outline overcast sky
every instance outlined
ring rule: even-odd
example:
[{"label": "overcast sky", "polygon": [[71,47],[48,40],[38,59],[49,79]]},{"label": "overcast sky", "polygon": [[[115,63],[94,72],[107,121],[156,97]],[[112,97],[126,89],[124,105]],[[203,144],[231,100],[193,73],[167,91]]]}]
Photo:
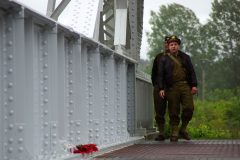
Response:
[{"label": "overcast sky", "polygon": [[[146,31],[150,31],[149,18],[150,20],[150,12],[151,10],[156,11],[158,11],[160,6],[162,5],[166,5],[174,3],[180,4],[192,10],[200,20],[202,24],[206,23],[208,18],[209,18],[209,14],[211,11],[211,4],[214,0],[144,0],[144,8],[143,27],[143,36],[141,50],[141,54],[140,54],[142,59],[147,59],[147,55],[146,54],[148,50],[148,47],[146,35]],[[43,14],[45,14],[48,0],[15,0],[22,3]],[[62,0],[57,0],[57,4],[58,3]]]}]

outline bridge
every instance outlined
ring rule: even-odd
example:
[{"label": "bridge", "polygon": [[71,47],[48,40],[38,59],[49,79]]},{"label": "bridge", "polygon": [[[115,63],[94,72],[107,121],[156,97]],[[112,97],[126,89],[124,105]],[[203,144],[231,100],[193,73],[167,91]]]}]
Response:
[{"label": "bridge", "polygon": [[[208,159],[237,160],[240,156],[240,140],[194,140],[189,142],[181,141],[177,143],[163,142],[143,141],[147,132],[156,131],[153,127],[152,87],[149,77],[138,70],[138,66],[142,32],[143,0],[63,0],[56,6],[56,0],[48,0],[46,13],[42,14],[14,0],[0,0],[0,59],[1,63],[0,72],[0,128],[0,160],[66,160],[91,159],[94,155],[95,159],[188,159],[194,159],[203,160]],[[82,156],[70,153],[68,149],[69,145],[85,144],[96,143],[100,151],[93,155]],[[68,20],[70,27],[61,22],[61,16],[65,12],[74,11]],[[105,153],[123,147],[123,149],[109,153]]]},{"label": "bridge", "polygon": [[[143,0],[121,0],[113,1],[109,0],[101,1],[94,6],[96,1],[89,1],[88,5],[98,7],[95,15],[85,17],[85,21],[92,19],[96,22],[91,35],[87,28],[89,22],[81,27],[86,30],[80,34],[77,28],[65,26],[57,21],[60,14],[66,6],[63,2],[56,7],[54,1],[49,1],[47,13],[43,15],[24,5],[12,0],[0,0],[0,58],[1,62],[0,73],[1,84],[0,131],[0,139],[1,145],[0,154],[1,160],[25,160],[68,159],[72,156],[63,148],[67,144],[76,144],[95,143],[101,149],[126,143],[130,143],[137,140],[142,139],[147,130],[152,130],[153,124],[152,87],[148,77],[137,70],[141,40],[143,8]],[[80,7],[76,3],[73,7]],[[80,1],[73,2],[80,3]]]}]

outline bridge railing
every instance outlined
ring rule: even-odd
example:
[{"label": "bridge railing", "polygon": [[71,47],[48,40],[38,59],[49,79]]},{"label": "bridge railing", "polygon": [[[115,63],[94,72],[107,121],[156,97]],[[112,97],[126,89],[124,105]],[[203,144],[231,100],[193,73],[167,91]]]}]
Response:
[{"label": "bridge railing", "polygon": [[154,119],[154,113],[153,94],[153,89],[151,81],[150,76],[140,71],[137,71],[136,74],[136,104],[135,123],[137,128],[135,129],[136,134],[139,132],[141,136],[141,133],[145,133],[150,131],[154,131],[155,129],[153,128],[154,124],[153,125]]},{"label": "bridge railing", "polygon": [[[1,63],[0,72],[0,90],[1,94],[0,103],[0,124],[1,128],[0,133],[0,140],[1,144],[0,157],[7,159],[58,159],[67,154],[61,150],[63,149],[62,143],[78,144],[91,143],[95,143],[102,148],[113,145],[130,141],[136,135],[137,123],[141,121],[143,127],[152,124],[141,119],[141,115],[136,114],[136,82],[141,86],[141,82],[136,79],[136,61],[128,57],[119,54],[105,46],[86,37],[66,27],[19,4],[12,1],[4,0],[0,2],[0,59]],[[146,106],[150,107],[147,103],[151,101],[148,98],[145,102]],[[143,98],[149,95],[142,95]],[[144,103],[144,98],[140,101]],[[140,93],[144,94],[145,90]]]}]

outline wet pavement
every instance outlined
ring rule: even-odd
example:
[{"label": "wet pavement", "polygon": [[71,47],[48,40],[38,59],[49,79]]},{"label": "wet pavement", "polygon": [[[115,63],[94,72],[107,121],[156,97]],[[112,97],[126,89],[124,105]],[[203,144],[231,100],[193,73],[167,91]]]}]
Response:
[{"label": "wet pavement", "polygon": [[94,160],[240,160],[240,140],[195,140],[187,141],[181,140],[178,142],[171,142],[167,140],[163,142],[151,141],[143,141],[137,144],[134,144],[121,149],[105,153],[94,158]]}]

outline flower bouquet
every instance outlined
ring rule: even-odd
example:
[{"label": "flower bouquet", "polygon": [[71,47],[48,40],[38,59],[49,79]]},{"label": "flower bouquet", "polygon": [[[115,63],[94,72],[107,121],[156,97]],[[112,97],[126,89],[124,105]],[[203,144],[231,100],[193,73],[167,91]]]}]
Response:
[{"label": "flower bouquet", "polygon": [[84,154],[82,155],[86,154],[89,154],[95,152],[99,151],[98,150],[97,146],[95,145],[97,144],[85,144],[83,145],[76,145],[76,146],[71,148],[70,151],[71,153],[78,154]]}]

